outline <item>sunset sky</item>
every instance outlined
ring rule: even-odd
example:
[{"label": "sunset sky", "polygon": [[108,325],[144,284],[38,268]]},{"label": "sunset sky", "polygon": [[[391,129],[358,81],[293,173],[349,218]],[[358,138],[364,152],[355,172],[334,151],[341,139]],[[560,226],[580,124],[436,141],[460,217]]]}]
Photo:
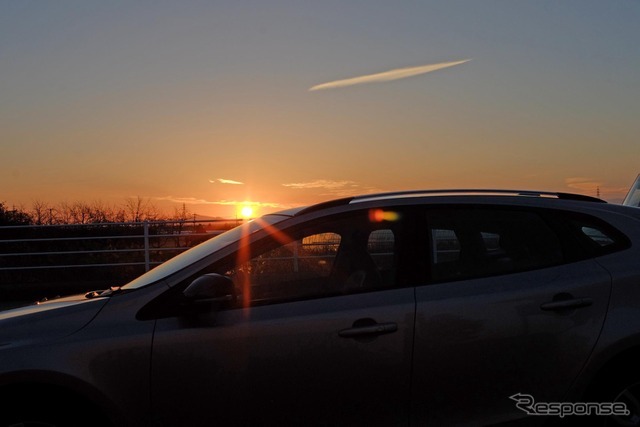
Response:
[{"label": "sunset sky", "polygon": [[242,202],[251,202],[260,214],[352,194],[419,188],[509,188],[577,192],[595,196],[598,187],[605,200],[620,201],[640,170],[640,0],[593,0],[281,1],[187,1],[0,0],[0,202],[28,209],[33,202],[94,201],[117,204],[133,196],[149,199],[163,210],[186,204],[190,211],[205,215],[234,216]]}]

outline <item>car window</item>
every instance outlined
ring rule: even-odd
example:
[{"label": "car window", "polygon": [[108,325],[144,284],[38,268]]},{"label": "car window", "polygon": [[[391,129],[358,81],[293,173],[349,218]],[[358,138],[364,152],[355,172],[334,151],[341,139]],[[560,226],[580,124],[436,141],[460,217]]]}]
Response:
[{"label": "car window", "polygon": [[370,255],[384,282],[389,285],[395,281],[395,267],[396,255],[395,244],[396,244],[394,232],[390,229],[379,229],[370,233],[367,246],[367,251]]},{"label": "car window", "polygon": [[232,262],[223,263],[215,272],[232,278],[239,296],[238,300],[251,305],[259,305],[296,300],[317,298],[384,289],[395,286],[397,257],[396,248],[396,230],[400,225],[400,220],[394,217],[393,221],[371,219],[368,211],[364,211],[320,220],[287,230],[279,231],[268,238],[254,243],[249,248],[239,250]]},{"label": "car window", "polygon": [[430,233],[431,237],[431,253],[433,258],[432,260],[434,264],[442,264],[448,262],[458,261],[460,256],[460,243],[453,229],[432,228]]},{"label": "car window", "polygon": [[558,236],[541,216],[534,212],[488,208],[451,208],[447,209],[433,209],[427,213],[427,221],[430,238],[430,249],[431,281],[447,281],[503,274],[546,267],[563,262],[562,244]]},{"label": "car window", "polygon": [[604,247],[609,246],[615,243],[614,239],[606,234],[603,230],[597,228],[586,226],[582,226],[584,227],[580,227],[580,230],[586,237],[599,246]]},{"label": "car window", "polygon": [[568,224],[567,228],[571,230],[576,242],[577,249],[575,251],[578,257],[585,258],[599,256],[625,249],[629,246],[629,239],[621,232],[612,226],[605,222],[596,218],[587,215],[567,214],[557,216],[564,216],[564,221]]},{"label": "car window", "polygon": [[310,235],[276,247],[242,262],[225,272],[226,275],[232,278],[238,287],[250,286],[253,302],[274,299],[285,299],[311,297],[321,294],[327,278],[331,275],[341,239],[339,234],[331,232]]}]

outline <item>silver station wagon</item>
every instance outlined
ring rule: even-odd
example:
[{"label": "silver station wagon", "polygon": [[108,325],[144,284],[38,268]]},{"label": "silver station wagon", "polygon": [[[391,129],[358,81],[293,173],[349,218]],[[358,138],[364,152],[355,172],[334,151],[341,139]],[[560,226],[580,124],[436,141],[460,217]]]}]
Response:
[{"label": "silver station wagon", "polygon": [[213,426],[366,426],[535,425],[556,422],[597,425],[639,425],[640,414],[640,209],[584,196],[560,193],[494,190],[402,191],[347,198],[263,216],[214,238],[170,260],[124,286],[0,312],[0,419],[4,426]]}]

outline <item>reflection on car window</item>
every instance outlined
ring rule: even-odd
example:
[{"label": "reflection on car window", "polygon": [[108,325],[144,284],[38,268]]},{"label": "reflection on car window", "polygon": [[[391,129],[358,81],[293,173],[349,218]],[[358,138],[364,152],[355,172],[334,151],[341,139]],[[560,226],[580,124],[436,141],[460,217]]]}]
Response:
[{"label": "reflection on car window", "polygon": [[388,221],[371,221],[370,214],[366,211],[348,216],[343,215],[331,220],[324,219],[317,225],[305,225],[304,229],[284,231],[277,239],[258,242],[250,248],[246,257],[235,262],[231,267],[219,272],[231,277],[242,300],[252,305],[269,304],[286,301],[315,298],[389,288],[395,284],[396,261],[394,228],[400,223],[395,217],[391,228],[387,226]]},{"label": "reflection on car window", "polygon": [[446,262],[458,261],[460,254],[460,243],[454,231],[449,229],[440,229],[433,228],[431,231],[432,255],[434,264],[442,264]]},{"label": "reflection on car window", "polygon": [[615,240],[611,237],[605,234],[602,230],[596,228],[584,226],[580,228],[583,234],[597,244],[603,247],[611,245],[615,243]]},{"label": "reflection on car window", "polygon": [[250,283],[253,300],[262,300],[276,298],[283,298],[313,296],[321,293],[322,279],[327,278],[331,273],[341,238],[337,233],[321,233],[306,236],[301,239],[279,246],[238,265],[226,272],[238,285],[245,281]]},{"label": "reflection on car window", "polygon": [[577,243],[580,250],[578,256],[582,258],[598,256],[603,255],[625,249],[629,246],[629,240],[625,235],[607,223],[587,215],[579,215],[573,214],[567,216],[568,226],[573,232],[574,236],[577,237]]},{"label": "reflection on car window", "polygon": [[381,280],[387,285],[393,284],[395,280],[395,236],[393,230],[389,229],[381,229],[371,232],[368,239],[367,250],[377,269],[381,276]]},{"label": "reflection on car window", "polygon": [[563,262],[563,254],[560,239],[537,213],[492,209],[464,209],[434,209],[427,215],[431,245],[431,280],[436,281],[446,281],[495,275],[546,267]]}]

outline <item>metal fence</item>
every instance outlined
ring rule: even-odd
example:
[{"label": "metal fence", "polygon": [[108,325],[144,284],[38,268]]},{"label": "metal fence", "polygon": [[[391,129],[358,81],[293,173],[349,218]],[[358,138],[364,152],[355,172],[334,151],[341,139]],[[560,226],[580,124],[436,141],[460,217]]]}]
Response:
[{"label": "metal fence", "polygon": [[83,292],[89,289],[102,289],[112,286],[120,286],[180,253],[237,225],[241,224],[243,220],[229,219],[215,220],[161,221],[56,225],[0,226],[0,309],[12,306],[14,301],[30,301]]},{"label": "metal fence", "polygon": [[[146,271],[196,244],[209,239],[242,222],[241,220],[215,220],[167,221],[148,221],[140,222],[26,226],[0,226],[0,272],[51,269],[67,269],[92,267],[143,266]],[[109,259],[115,262],[105,262]]]}]

